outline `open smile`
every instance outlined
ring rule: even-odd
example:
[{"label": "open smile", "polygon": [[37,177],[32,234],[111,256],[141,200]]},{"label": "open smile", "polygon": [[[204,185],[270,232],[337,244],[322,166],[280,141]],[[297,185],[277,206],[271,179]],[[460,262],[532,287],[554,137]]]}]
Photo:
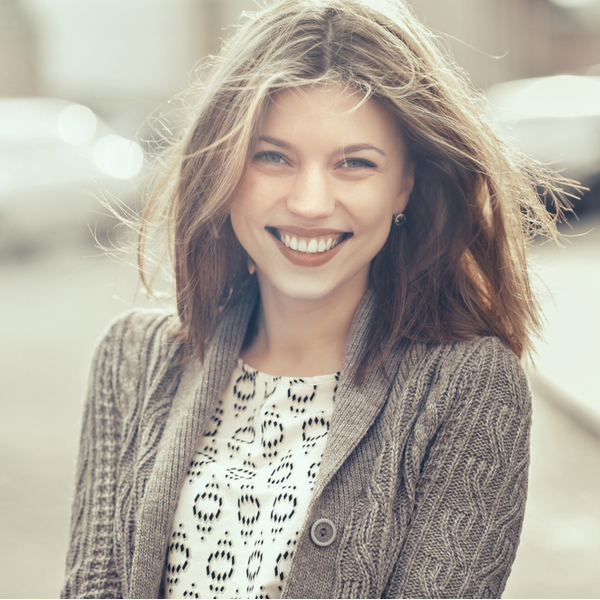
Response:
[{"label": "open smile", "polygon": [[273,227],[266,227],[267,231],[287,248],[300,253],[309,254],[321,254],[330,251],[347,239],[352,236],[352,233],[346,232],[334,232],[310,236],[301,236],[296,233]]},{"label": "open smile", "polygon": [[290,230],[268,226],[266,229],[275,239],[278,248],[285,258],[295,265],[305,267],[318,267],[330,261],[341,249],[346,241],[354,235],[350,232],[342,232],[322,230],[306,231],[307,235],[300,235],[299,230]]}]

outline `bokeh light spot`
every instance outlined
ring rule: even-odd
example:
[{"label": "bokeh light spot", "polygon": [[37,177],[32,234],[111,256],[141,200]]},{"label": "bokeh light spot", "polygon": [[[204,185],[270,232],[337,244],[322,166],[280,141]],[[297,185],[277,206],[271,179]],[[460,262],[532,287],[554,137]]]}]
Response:
[{"label": "bokeh light spot", "polygon": [[142,169],[144,158],[142,149],[137,143],[117,135],[112,134],[105,136],[98,141],[94,148],[94,163],[102,172],[119,179],[130,179],[139,173]]},{"label": "bokeh light spot", "polygon": [[57,127],[60,137],[69,144],[80,145],[87,143],[92,139],[95,133],[97,124],[97,119],[92,110],[87,107],[76,104],[72,104],[63,109],[60,114],[57,121]]}]

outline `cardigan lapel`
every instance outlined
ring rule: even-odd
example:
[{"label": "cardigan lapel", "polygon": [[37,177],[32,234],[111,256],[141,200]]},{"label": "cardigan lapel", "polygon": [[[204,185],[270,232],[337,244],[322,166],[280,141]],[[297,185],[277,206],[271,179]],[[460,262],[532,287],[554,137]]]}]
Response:
[{"label": "cardigan lapel", "polygon": [[340,377],[340,382],[336,396],[333,415],[321,466],[316,481],[311,505],[316,501],[333,476],[365,435],[386,402],[395,379],[401,357],[398,353],[393,353],[385,365],[389,380],[382,376],[380,372],[370,373],[360,388],[353,383],[352,378],[354,368],[362,353],[369,331],[369,327],[375,304],[375,292],[370,288],[366,293],[355,315]]},{"label": "cardigan lapel", "polygon": [[157,448],[155,462],[144,492],[137,518],[132,566],[130,594],[132,598],[144,598],[157,597],[163,572],[169,530],[184,476],[204,429],[204,424],[212,412],[231,376],[240,352],[249,320],[258,296],[256,283],[251,281],[245,288],[241,300],[229,310],[220,322],[207,350],[203,367],[198,360],[192,360],[186,367],[169,413],[163,434]]}]

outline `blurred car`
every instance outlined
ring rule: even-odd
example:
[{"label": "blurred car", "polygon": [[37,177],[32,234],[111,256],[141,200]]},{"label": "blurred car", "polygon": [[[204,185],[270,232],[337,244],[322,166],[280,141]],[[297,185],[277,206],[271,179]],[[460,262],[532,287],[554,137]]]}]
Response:
[{"label": "blurred car", "polygon": [[0,257],[19,256],[52,246],[63,245],[74,240],[93,239],[92,230],[101,236],[116,223],[99,201],[100,196],[116,199],[127,204],[131,201],[135,178],[143,168],[144,156],[138,144],[119,136],[88,107],[61,99],[47,98],[17,98],[13,99],[0,99]]},{"label": "blurred car", "polygon": [[600,76],[557,75],[556,76],[526,79],[506,82],[490,86],[487,92],[494,120],[514,138],[525,153],[559,170],[567,177],[577,180],[590,189],[574,206],[577,214],[593,208],[600,208]]}]

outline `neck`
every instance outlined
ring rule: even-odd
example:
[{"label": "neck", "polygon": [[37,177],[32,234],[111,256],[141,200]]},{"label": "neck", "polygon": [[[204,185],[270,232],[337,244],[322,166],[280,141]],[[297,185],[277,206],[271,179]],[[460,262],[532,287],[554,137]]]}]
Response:
[{"label": "neck", "polygon": [[334,373],[341,370],[354,316],[364,294],[364,289],[358,289],[349,294],[347,289],[343,295],[343,300],[337,295],[317,300],[301,300],[282,296],[266,286],[261,286],[261,303],[259,315],[257,335],[249,346],[242,353],[242,358],[252,367],[269,374],[297,377],[307,377]]}]

